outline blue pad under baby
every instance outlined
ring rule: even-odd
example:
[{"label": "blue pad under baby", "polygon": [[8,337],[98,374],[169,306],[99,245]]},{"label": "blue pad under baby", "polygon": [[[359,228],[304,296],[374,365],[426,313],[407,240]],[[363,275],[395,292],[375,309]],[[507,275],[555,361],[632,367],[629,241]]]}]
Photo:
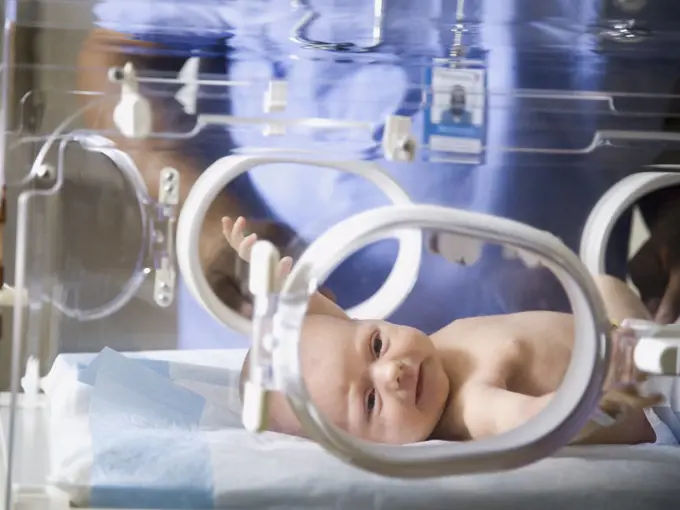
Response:
[{"label": "blue pad under baby", "polygon": [[647,410],[646,415],[656,434],[656,444],[671,445],[676,445],[680,444],[680,377],[674,376],[651,376],[644,384],[644,391],[649,394],[657,393],[664,396],[664,401],[662,405],[656,406],[651,410]]},{"label": "blue pad under baby", "polygon": [[90,505],[95,507],[178,508],[213,508],[214,493],[211,452],[204,435],[206,431],[240,426],[239,412],[231,404],[227,395],[237,391],[238,372],[161,361],[128,358],[106,348],[88,365],[79,368],[78,380],[92,387],[90,400],[89,417],[93,459],[91,473]]}]

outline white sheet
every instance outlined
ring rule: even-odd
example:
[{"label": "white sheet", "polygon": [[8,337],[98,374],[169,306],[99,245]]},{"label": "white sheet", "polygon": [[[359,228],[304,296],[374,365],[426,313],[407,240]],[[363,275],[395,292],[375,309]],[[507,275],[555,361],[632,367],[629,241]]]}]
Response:
[{"label": "white sheet", "polygon": [[[204,432],[202,436],[210,451],[210,465],[212,472],[213,506],[220,508],[388,508],[393,509],[418,507],[456,509],[544,508],[549,505],[552,510],[604,504],[623,510],[642,508],[674,508],[680,496],[680,448],[650,446],[634,447],[594,447],[567,450],[561,458],[549,459],[532,466],[509,473],[413,481],[387,479],[359,471],[338,461],[310,442],[275,434],[253,436],[240,429],[222,429]],[[86,506],[91,498],[89,483],[93,476],[92,451],[88,419],[91,393],[77,379],[77,364],[88,364],[94,356],[78,356],[60,357],[44,385],[51,408],[49,424],[53,456],[52,480],[67,491],[75,505]],[[212,367],[239,367],[245,351],[141,353],[136,355],[147,359],[176,360]],[[111,487],[110,506],[156,506],[159,488],[158,483],[144,494],[143,487]],[[172,478],[184,459],[183,452],[178,448],[168,450],[156,459],[158,470],[149,484]],[[125,453],[126,442],[140,440],[132,434],[109,446],[119,453]],[[144,480],[145,472],[130,473],[130,480]],[[173,508],[185,508],[176,497]]]}]

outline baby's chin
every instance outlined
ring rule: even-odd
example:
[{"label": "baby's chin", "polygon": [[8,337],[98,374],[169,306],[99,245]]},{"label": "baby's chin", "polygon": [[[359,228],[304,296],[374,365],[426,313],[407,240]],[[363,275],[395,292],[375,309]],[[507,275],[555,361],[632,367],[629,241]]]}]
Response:
[{"label": "baby's chin", "polygon": [[451,383],[448,375],[444,367],[443,360],[439,352],[434,350],[428,363],[430,366],[432,384],[429,389],[432,398],[431,415],[433,419],[432,428],[429,435],[438,428],[438,424],[443,418],[449,403],[451,391]]},{"label": "baby's chin", "polygon": [[368,439],[370,443],[376,440],[380,444],[384,444],[394,446],[410,445],[424,442],[430,440],[434,433],[434,431],[425,432],[429,429],[425,428],[416,430],[405,430],[404,427],[398,427],[398,429],[394,435],[389,434],[383,437]]}]

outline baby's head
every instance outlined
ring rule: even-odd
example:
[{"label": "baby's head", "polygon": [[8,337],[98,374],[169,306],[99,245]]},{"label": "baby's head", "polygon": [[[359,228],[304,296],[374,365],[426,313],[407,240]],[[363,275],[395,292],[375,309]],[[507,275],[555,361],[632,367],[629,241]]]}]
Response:
[{"label": "baby's head", "polygon": [[[300,351],[302,374],[312,400],[325,416],[337,426],[352,435],[369,441],[392,444],[406,444],[428,439],[442,416],[449,394],[449,381],[439,356],[430,338],[417,330],[380,321],[354,321],[319,315],[306,316],[303,327]],[[270,430],[301,436],[304,434],[284,396],[279,394],[272,397],[270,408]],[[247,358],[242,373],[242,383],[247,376]]]}]

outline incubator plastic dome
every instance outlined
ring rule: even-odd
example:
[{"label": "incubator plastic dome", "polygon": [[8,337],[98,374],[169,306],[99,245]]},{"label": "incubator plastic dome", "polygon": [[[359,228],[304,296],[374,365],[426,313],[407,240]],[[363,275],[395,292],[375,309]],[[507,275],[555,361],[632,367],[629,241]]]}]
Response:
[{"label": "incubator plastic dome", "polygon": [[[162,186],[169,186],[160,203],[150,197],[146,184],[132,158],[107,138],[90,133],[75,131],[59,138],[48,138],[32,163],[29,175],[38,186],[36,190],[27,192],[19,203],[19,213],[28,217],[22,234],[29,237],[20,248],[25,250],[28,274],[29,300],[40,299],[40,285],[45,281],[45,298],[65,316],[80,321],[92,321],[113,315],[137,295],[144,280],[153,272],[156,279],[162,278],[161,270],[172,269],[174,255],[172,251],[174,208],[176,201],[177,173],[172,169],[164,170],[161,180]],[[161,307],[171,305],[173,288],[165,297],[156,292],[153,297]]]},{"label": "incubator plastic dome", "polygon": [[[84,320],[91,320],[114,313],[116,308],[123,304],[137,291],[148,270],[149,228],[148,210],[145,204],[148,200],[146,186],[132,160],[124,153],[115,149],[111,142],[101,137],[82,135],[66,146],[64,151],[62,183],[55,207],[56,224],[48,228],[58,227],[55,234],[59,251],[53,254],[55,258],[54,277],[60,287],[61,300],[53,302],[63,313]],[[90,170],[94,167],[98,169],[96,174]]]},{"label": "incubator plastic dome", "polygon": [[[350,162],[295,156],[280,155],[276,156],[237,156],[220,159],[204,172],[187,197],[178,225],[177,235],[178,253],[178,264],[192,294],[220,321],[244,333],[251,333],[249,322],[223,304],[211,290],[200,265],[199,238],[208,207],[229,182],[248,170],[258,166],[275,163],[306,165],[337,170],[361,177],[375,185],[395,204],[409,204],[410,199],[407,193],[378,165],[366,162]],[[368,299],[347,311],[350,316],[357,318],[381,318],[389,316],[403,301],[413,286],[420,268],[422,235],[419,231],[403,232],[400,238],[399,254],[389,275],[378,291]]]},{"label": "incubator plastic dome", "polygon": [[[3,176],[9,198],[4,260],[14,300],[12,346],[3,338],[0,347],[12,370],[12,391],[0,394],[6,510],[28,503],[42,508],[144,506],[156,508],[246,506],[255,495],[272,504],[321,484],[343,498],[347,485],[338,483],[327,453],[370,472],[413,478],[513,469],[552,454],[578,430],[596,405],[608,355],[606,316],[586,271],[603,272],[606,248],[621,253],[613,270],[624,277],[627,240],[619,235],[634,197],[679,182],[664,172],[620,180],[680,146],[680,135],[666,129],[669,99],[677,95],[676,23],[654,15],[679,9],[669,2],[613,1],[579,5],[566,1],[523,2],[510,0],[225,2],[217,1],[124,0],[9,2],[7,6],[2,71]],[[578,334],[565,381],[547,412],[523,428],[483,441],[390,448],[356,441],[339,430],[311,399],[300,373],[300,326],[311,293],[320,285],[336,295],[338,305],[356,319],[390,319],[430,333],[460,318],[535,310],[574,312]],[[254,286],[251,294],[231,252],[213,272],[228,274],[228,290],[244,301],[255,299],[254,321],[216,291],[205,261],[205,227],[225,247],[219,227],[220,215],[246,215],[250,226],[272,221],[281,235],[280,255],[294,255],[296,262],[281,292]],[[278,436],[254,437],[241,427],[239,380],[245,349],[253,342],[260,351],[249,358],[260,370],[254,396],[284,389],[300,421],[323,448]],[[677,368],[662,332],[640,328],[655,354],[643,362],[661,372]],[[372,486],[388,482],[348,469],[341,474],[373,498]],[[264,400],[256,400],[250,426],[262,429]],[[269,492],[270,478],[283,485]],[[573,254],[580,246],[584,267]]]},{"label": "incubator plastic dome", "polygon": [[[610,326],[605,316],[603,303],[588,274],[575,256],[554,237],[519,224],[498,218],[434,206],[405,205],[378,209],[356,216],[333,227],[304,253],[285,282],[277,304],[264,306],[276,288],[259,285],[262,315],[257,318],[264,323],[257,330],[264,336],[253,336],[255,347],[251,355],[251,374],[257,374],[252,381],[262,391],[285,391],[298,418],[309,434],[337,456],[359,467],[386,475],[406,477],[423,477],[480,472],[517,467],[555,451],[579,431],[590,418],[593,403],[597,401],[606,371],[609,353],[606,335]],[[299,360],[302,321],[307,309],[307,299],[340,261],[366,243],[399,230],[414,227],[434,229],[456,235],[461,242],[465,239],[499,243],[520,253],[521,258],[534,262],[538,260],[553,271],[567,292],[574,315],[574,349],[567,373],[554,398],[537,418],[502,435],[468,443],[418,445],[407,448],[386,447],[354,439],[336,427],[317,408],[302,377]],[[245,397],[255,399],[246,405],[244,421],[255,425],[266,419],[267,407],[255,388]],[[269,257],[258,257],[263,274],[268,271]]]}]

